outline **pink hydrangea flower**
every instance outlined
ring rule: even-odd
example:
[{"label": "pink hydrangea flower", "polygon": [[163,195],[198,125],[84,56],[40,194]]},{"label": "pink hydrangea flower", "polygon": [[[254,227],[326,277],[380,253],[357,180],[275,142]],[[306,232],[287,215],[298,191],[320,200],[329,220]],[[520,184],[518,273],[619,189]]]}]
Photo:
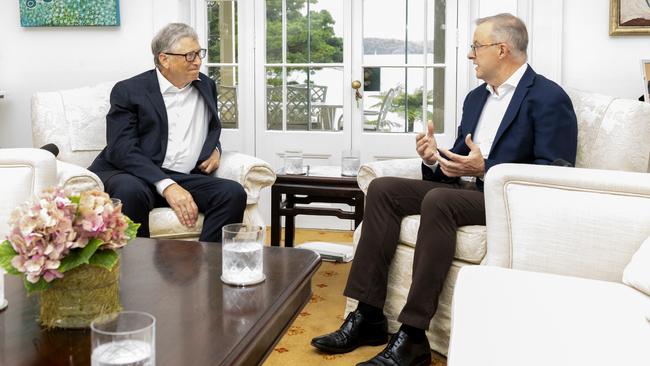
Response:
[{"label": "pink hydrangea flower", "polygon": [[24,273],[28,282],[35,283],[42,278],[48,282],[64,276],[59,270],[62,261],[74,248],[84,248],[92,238],[96,238],[102,241],[101,249],[115,249],[126,245],[128,238],[126,232],[128,225],[127,217],[121,213],[121,205],[114,205],[107,193],[96,191],[82,192],[76,205],[61,187],[45,189],[34,201],[24,203],[13,211],[9,221],[11,230],[7,238],[17,254],[10,263],[19,271]]}]

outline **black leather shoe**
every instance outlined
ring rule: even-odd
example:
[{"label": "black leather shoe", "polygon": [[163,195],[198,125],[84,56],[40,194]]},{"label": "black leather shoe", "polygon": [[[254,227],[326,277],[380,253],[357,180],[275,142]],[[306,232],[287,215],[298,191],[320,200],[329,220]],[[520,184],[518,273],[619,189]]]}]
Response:
[{"label": "black leather shoe", "polygon": [[430,346],[426,337],[421,342],[416,342],[401,330],[393,336],[385,349],[373,358],[365,362],[357,364],[357,366],[427,366],[431,364],[431,355]]},{"label": "black leather shoe", "polygon": [[311,345],[320,350],[330,354],[347,353],[361,346],[366,345],[376,346],[384,344],[388,342],[387,323],[385,316],[379,321],[375,322],[370,322],[364,318],[363,314],[360,311],[356,310],[348,314],[348,315],[341,327],[337,331],[321,336],[312,339]]}]

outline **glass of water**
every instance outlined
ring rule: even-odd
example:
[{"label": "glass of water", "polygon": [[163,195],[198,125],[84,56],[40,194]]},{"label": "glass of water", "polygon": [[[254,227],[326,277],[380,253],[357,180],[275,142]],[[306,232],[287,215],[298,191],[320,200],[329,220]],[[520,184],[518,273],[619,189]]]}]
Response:
[{"label": "glass of water", "polygon": [[303,174],[303,156],[301,150],[286,150],[284,154],[284,173],[292,175],[298,175]]},{"label": "glass of water", "polygon": [[91,366],[155,366],[155,319],[151,314],[135,311],[124,311],[117,313],[108,314],[99,317],[91,323]]},{"label": "glass of water", "polygon": [[263,248],[265,232],[262,226],[242,224],[232,224],[222,227],[222,274],[221,278],[224,283],[237,286],[242,286],[256,284],[265,280],[265,276],[263,272]]},{"label": "glass of water", "polygon": [[341,176],[349,176],[353,177],[357,176],[357,173],[360,167],[360,154],[358,150],[343,150],[341,156]]}]

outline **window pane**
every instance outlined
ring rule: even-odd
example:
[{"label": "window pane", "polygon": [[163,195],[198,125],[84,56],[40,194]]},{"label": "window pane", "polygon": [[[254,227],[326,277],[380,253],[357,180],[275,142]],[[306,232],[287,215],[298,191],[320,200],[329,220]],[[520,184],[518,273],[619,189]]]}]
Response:
[{"label": "window pane", "polygon": [[282,63],[282,0],[266,0],[266,53],[267,63]]},{"label": "window pane", "polygon": [[282,130],[283,107],[282,88],[282,67],[268,67],[266,70],[267,79],[266,90],[266,94],[267,118],[266,122],[268,130]]},{"label": "window pane", "polygon": [[405,41],[406,13],[406,0],[364,0],[363,7],[363,42],[364,64],[398,63],[403,63],[405,60],[405,53],[406,45]]},{"label": "window pane", "polygon": [[237,2],[233,0],[220,0],[216,1],[207,1],[208,19],[208,62],[213,63],[236,63],[237,57]]},{"label": "window pane", "polygon": [[445,23],[446,17],[446,0],[427,0],[428,2],[427,22],[428,26],[428,40],[430,47],[428,47],[427,56],[427,61],[437,63],[445,63],[445,31],[446,27]]},{"label": "window pane", "polygon": [[[425,21],[427,20],[425,17],[425,0],[412,0],[406,2],[407,10],[407,63],[425,63],[424,50],[426,42],[425,37]],[[428,23],[427,26],[431,26]]]},{"label": "window pane", "polygon": [[310,5],[310,1],[293,1],[289,0],[286,5],[287,35],[286,46],[287,50],[286,63],[310,63],[309,58],[308,37],[309,39],[308,8]]},{"label": "window pane", "polygon": [[238,111],[237,84],[236,80],[237,72],[237,67],[209,67],[208,70],[209,76],[217,83],[217,107],[221,123],[223,128],[230,128],[234,129],[238,128]]},{"label": "window pane", "polygon": [[378,91],[366,91],[363,99],[364,115],[364,131],[387,132],[404,132],[406,123],[405,110],[403,107],[401,109],[395,103],[397,98],[403,93],[406,76],[406,69],[394,67],[381,67],[379,73],[381,77]]},{"label": "window pane", "polygon": [[310,29],[309,40],[310,62],[319,63],[343,63],[343,0],[321,0],[312,2],[309,6],[309,19]]},{"label": "window pane", "polygon": [[435,133],[444,133],[444,118],[445,80],[445,68],[428,68],[427,73],[427,77],[430,82],[429,87],[431,91],[431,97],[427,105],[427,111],[431,114],[429,119],[433,119],[434,123],[434,129]]},{"label": "window pane", "polygon": [[286,110],[287,130],[309,130],[310,116],[310,92],[308,86],[310,84],[308,68],[287,68]]},{"label": "window pane", "polygon": [[310,89],[311,109],[310,116],[311,130],[335,131],[342,130],[343,100],[342,89],[343,91],[343,68],[335,67],[329,67],[325,68],[311,68],[309,80]]}]

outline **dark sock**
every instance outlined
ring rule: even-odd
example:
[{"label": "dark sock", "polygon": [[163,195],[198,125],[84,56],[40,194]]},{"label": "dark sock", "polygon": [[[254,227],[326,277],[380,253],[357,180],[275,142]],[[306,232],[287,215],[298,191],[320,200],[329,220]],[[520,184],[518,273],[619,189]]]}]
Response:
[{"label": "dark sock", "polygon": [[403,331],[411,338],[416,342],[418,342],[423,341],[426,337],[425,330],[411,326],[406,324],[402,324],[400,328],[401,331]]},{"label": "dark sock", "polygon": [[377,307],[361,302],[359,302],[357,308],[364,316],[364,318],[371,322],[379,321],[383,319],[383,310]]}]

